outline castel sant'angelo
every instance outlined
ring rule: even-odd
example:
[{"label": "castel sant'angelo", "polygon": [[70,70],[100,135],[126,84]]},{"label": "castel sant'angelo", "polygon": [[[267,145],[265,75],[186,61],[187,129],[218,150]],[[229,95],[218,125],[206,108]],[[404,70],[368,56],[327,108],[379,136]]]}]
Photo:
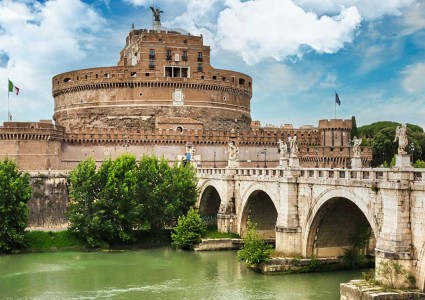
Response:
[{"label": "castel sant'angelo", "polygon": [[[181,159],[188,147],[195,149],[194,162],[203,167],[224,167],[228,165],[228,144],[232,142],[238,149],[238,164],[242,167],[277,167],[279,163],[278,143],[297,136],[300,165],[306,167],[342,167],[347,165],[353,152],[350,146],[351,120],[319,120],[317,127],[309,126],[294,128],[290,125],[261,127],[259,123],[251,120],[250,105],[252,94],[252,77],[238,72],[213,68],[210,64],[210,47],[203,44],[203,37],[162,30],[158,10],[155,18],[154,28],[150,30],[132,28],[127,37],[117,66],[86,69],[67,72],[54,76],[52,80],[52,91],[54,99],[54,123],[48,119],[37,122],[5,122],[0,129],[0,158],[8,157],[14,159],[23,170],[68,170],[76,166],[83,158],[92,157],[99,162],[109,157],[113,158],[127,152],[139,157],[144,154],[162,156],[172,162]],[[368,165],[371,158],[371,150],[364,147],[361,154],[362,165]]]}]

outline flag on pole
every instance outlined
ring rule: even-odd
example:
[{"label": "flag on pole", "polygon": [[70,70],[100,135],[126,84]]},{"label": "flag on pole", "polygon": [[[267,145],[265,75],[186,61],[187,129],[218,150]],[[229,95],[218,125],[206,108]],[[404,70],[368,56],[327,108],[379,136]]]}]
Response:
[{"label": "flag on pole", "polygon": [[8,92],[15,92],[17,96],[19,93],[20,89],[16,86],[14,85],[12,81],[9,80],[8,83]]},{"label": "flag on pole", "polygon": [[336,104],[341,105],[341,102],[337,93],[335,91],[335,100]]}]

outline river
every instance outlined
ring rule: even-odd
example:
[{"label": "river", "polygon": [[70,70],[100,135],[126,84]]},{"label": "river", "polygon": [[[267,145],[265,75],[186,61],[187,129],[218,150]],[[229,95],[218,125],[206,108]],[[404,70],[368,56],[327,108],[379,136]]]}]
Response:
[{"label": "river", "polygon": [[0,256],[0,299],[148,299],[255,299],[327,299],[339,299],[339,283],[348,281],[359,276],[360,271],[316,273],[283,276],[277,275],[261,275],[247,269],[243,262],[237,262],[235,251],[205,252],[192,252],[176,251],[168,247],[121,252],[61,252]]}]

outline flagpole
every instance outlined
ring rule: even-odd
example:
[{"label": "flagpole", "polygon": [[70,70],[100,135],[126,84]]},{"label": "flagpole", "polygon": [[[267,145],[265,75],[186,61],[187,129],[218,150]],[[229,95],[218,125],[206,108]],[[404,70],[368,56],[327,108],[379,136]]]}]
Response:
[{"label": "flagpole", "polygon": [[[334,101],[335,109],[334,107],[335,116],[335,120],[336,118],[336,98]],[[335,90],[335,94],[336,96],[336,92]]]},{"label": "flagpole", "polygon": [[9,121],[10,117],[9,102],[9,97],[10,93],[9,88],[9,81],[10,81],[8,77],[8,89],[7,87],[8,91],[8,108],[7,117],[6,121]]}]

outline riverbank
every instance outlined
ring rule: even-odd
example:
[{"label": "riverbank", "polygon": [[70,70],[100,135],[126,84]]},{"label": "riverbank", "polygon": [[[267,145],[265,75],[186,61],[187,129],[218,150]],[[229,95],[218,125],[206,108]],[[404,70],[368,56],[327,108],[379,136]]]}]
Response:
[{"label": "riverbank", "polygon": [[364,280],[351,280],[349,283],[340,283],[340,290],[341,300],[357,300],[361,299],[368,300],[374,300],[389,299],[396,300],[419,299],[425,299],[425,293],[415,290],[404,291],[400,290],[387,290],[382,287],[377,286],[373,286],[369,284]]}]

